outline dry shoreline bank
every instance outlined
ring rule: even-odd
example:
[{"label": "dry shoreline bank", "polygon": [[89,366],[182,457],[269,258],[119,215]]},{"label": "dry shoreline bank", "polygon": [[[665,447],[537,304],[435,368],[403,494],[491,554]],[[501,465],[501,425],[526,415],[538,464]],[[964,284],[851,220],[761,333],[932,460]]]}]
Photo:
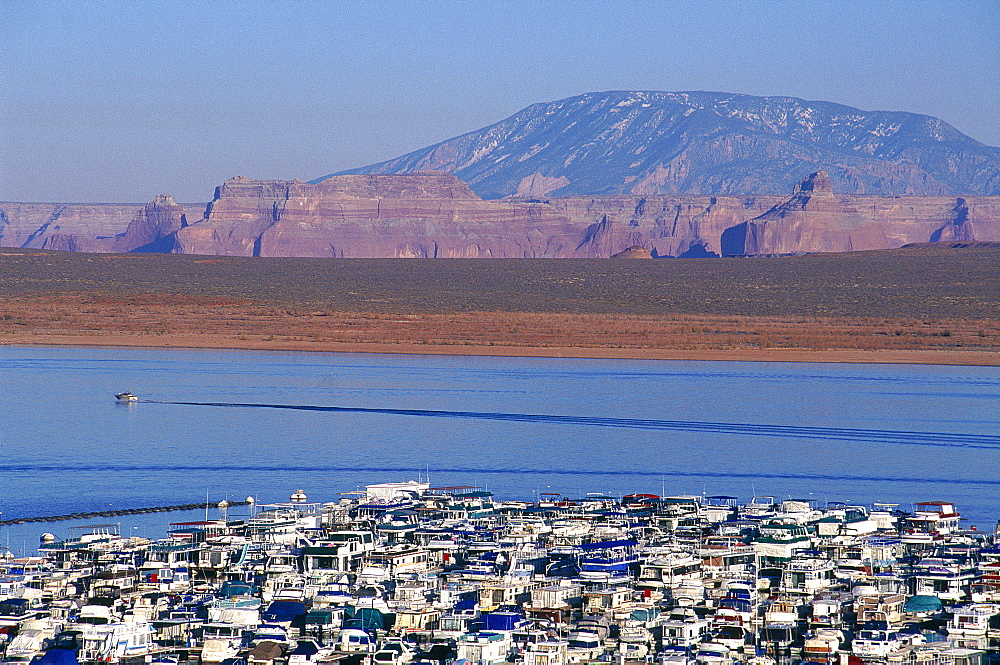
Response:
[{"label": "dry shoreline bank", "polygon": [[378,353],[391,354],[596,359],[830,363],[873,364],[915,364],[969,366],[1000,366],[1000,353],[987,351],[859,349],[831,349],[826,350],[785,348],[695,349],[514,346],[505,345],[384,343],[365,343],[228,338],[220,335],[118,335],[111,339],[104,335],[42,335],[17,337],[0,336],[0,346],[138,347],[161,348],[351,353]]},{"label": "dry shoreline bank", "polygon": [[1000,366],[1000,243],[954,243],[875,252],[750,259],[681,259],[636,261],[529,259],[496,260],[314,259],[142,254],[90,255],[49,251],[0,249],[0,344],[122,346],[541,357],[883,363]]}]

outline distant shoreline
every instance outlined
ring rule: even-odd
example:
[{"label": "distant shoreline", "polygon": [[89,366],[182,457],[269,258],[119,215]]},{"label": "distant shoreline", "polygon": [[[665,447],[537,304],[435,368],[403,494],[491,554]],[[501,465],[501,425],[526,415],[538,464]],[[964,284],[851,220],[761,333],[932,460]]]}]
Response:
[{"label": "distant shoreline", "polygon": [[106,335],[40,335],[0,336],[0,346],[56,346],[203,349],[341,353],[378,353],[387,354],[592,359],[766,362],[838,363],[851,364],[903,364],[1000,367],[1000,353],[989,351],[929,350],[893,350],[762,348],[707,349],[631,348],[606,347],[457,344],[377,343],[277,340],[234,338],[217,335],[115,335],[112,340]]}]

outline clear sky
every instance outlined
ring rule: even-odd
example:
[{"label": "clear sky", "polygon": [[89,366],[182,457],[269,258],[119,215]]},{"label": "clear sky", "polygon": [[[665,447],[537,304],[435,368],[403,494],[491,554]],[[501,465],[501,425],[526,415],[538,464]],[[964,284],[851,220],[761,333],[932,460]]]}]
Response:
[{"label": "clear sky", "polygon": [[764,95],[783,95],[841,103],[869,110],[900,110],[936,115],[983,143],[1000,146],[1000,0],[725,0],[622,1],[540,0],[350,2],[146,0],[136,2],[0,0],[0,200],[63,202],[145,202],[164,192],[183,202],[209,201],[215,186],[235,175],[274,179],[310,178],[387,159],[496,122],[532,103],[603,90],[705,90]]}]

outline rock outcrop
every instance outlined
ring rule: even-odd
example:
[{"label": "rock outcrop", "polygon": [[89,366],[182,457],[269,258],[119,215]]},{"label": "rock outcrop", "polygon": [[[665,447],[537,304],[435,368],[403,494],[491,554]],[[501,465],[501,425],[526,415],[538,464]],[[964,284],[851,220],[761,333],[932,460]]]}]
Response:
[{"label": "rock outcrop", "polygon": [[[969,218],[969,208],[964,198],[958,198],[952,211],[954,216],[931,234],[930,241],[935,242],[950,241],[971,242],[976,240],[973,224]],[[983,235],[992,240],[989,224],[984,224]]]},{"label": "rock outcrop", "polygon": [[577,256],[594,258],[607,257],[633,245],[645,247],[655,257],[708,257],[721,255],[721,237],[724,231],[756,215],[763,205],[765,210],[778,201],[776,197],[743,201],[732,197],[668,196],[616,196],[612,197],[568,197],[545,199],[547,203],[571,220],[586,225],[586,230],[576,252]]},{"label": "rock outcrop", "polygon": [[[781,202],[762,214],[726,230],[721,240],[723,255],[751,255],[849,251],[892,248],[915,242],[993,240],[1000,231],[1000,197],[984,197],[977,201],[978,226],[970,218],[970,209],[964,198],[934,197],[835,197],[827,173],[820,171],[810,175],[797,185],[791,197]],[[974,228],[981,227],[981,237],[977,237]]]},{"label": "rock outcrop", "polygon": [[137,212],[123,235],[117,238],[113,251],[118,252],[171,252],[174,248],[174,234],[187,225],[187,216],[184,208],[174,202],[170,195],[161,194]]},{"label": "rock outcrop", "polygon": [[1000,195],[1000,148],[983,145],[935,117],[903,112],[867,111],[828,102],[710,92],[641,92],[619,91],[586,94],[552,102],[535,104],[498,123],[384,162],[340,173],[404,174],[429,168],[455,174],[487,200],[511,196],[634,195],[783,196],[808,173],[826,170],[839,194],[868,195],[974,196]]},{"label": "rock outcrop", "polygon": [[149,251],[172,251],[173,233],[184,218],[201,218],[204,204],[178,205],[168,196],[161,196],[144,206],[140,204],[116,204],[0,203],[0,246],[101,253],[106,252]]},{"label": "rock outcrop", "polygon": [[783,254],[800,252],[849,251],[886,248],[890,246],[884,226],[859,213],[857,208],[844,204],[834,196],[829,177],[825,172],[820,171],[810,175],[797,185],[791,197],[757,217],[727,230],[727,241],[731,236],[733,243],[723,243],[723,254]]},{"label": "rock outcrop", "polygon": [[652,259],[654,258],[649,250],[640,246],[633,246],[611,256],[612,259]]},{"label": "rock outcrop", "polygon": [[0,245],[97,252],[159,251],[250,256],[476,258],[565,257],[607,258],[640,246],[653,258],[777,254],[892,248],[914,243],[1000,241],[1000,197],[891,197],[838,195],[824,172],[816,172],[798,184],[791,195],[746,197],[637,195],[508,199],[486,202],[456,177],[434,171],[400,176],[338,176],[318,184],[233,178],[216,189],[216,198],[207,206],[183,206],[164,194],[137,211],[134,206],[104,207],[45,204],[0,204]]},{"label": "rock outcrop", "polygon": [[483,200],[454,175],[423,171],[405,176],[340,176],[315,184],[233,178],[219,188],[205,218],[176,232],[176,252],[255,256],[302,256],[402,258],[472,258],[557,257],[573,255],[581,238],[580,229],[548,205],[526,202],[491,202]]},{"label": "rock outcrop", "polygon": [[135,204],[77,204],[0,202],[0,246],[91,252],[110,251],[118,234],[124,231],[139,205]]},{"label": "rock outcrop", "polygon": [[751,197],[634,196],[533,198],[483,202],[468,186],[452,176],[431,171],[403,176],[339,176],[315,185],[236,178],[220,187],[205,219],[176,232],[177,251],[191,253],[276,256],[387,257],[494,257],[571,257],[604,258],[641,246],[653,257],[703,257],[881,249],[934,240],[990,240],[1000,233],[1000,197],[960,198],[947,197],[879,197],[835,196],[828,175],[818,171],[796,185],[790,197]]}]

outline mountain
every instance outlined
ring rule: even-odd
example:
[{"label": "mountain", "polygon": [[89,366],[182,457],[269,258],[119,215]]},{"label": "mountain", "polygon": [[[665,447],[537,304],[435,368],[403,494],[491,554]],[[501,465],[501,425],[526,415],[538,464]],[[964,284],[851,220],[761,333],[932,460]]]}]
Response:
[{"label": "mountain", "polygon": [[838,104],[787,97],[767,97],[711,92],[638,92],[619,91],[587,94],[530,106],[503,121],[382,163],[332,174],[403,174],[430,169],[455,174],[483,198],[595,195],[679,195],[737,196],[784,195],[809,174],[821,170],[829,174],[834,189],[840,194],[953,196],[1000,195],[1000,148],[987,146],[965,135],[938,118],[905,112],[866,111]]}]

